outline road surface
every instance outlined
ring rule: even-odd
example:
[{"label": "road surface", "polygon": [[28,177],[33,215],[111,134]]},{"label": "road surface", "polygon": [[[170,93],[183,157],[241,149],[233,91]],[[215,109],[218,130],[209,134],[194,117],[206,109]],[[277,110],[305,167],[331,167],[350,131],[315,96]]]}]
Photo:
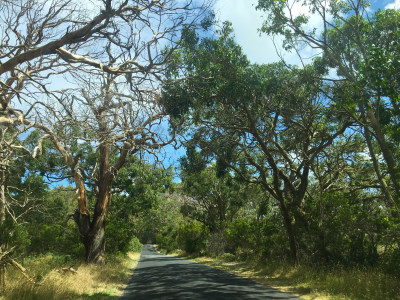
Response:
[{"label": "road surface", "polygon": [[123,294],[120,298],[122,300],[133,299],[131,300],[150,299],[219,299],[223,300],[248,299],[293,299],[300,300],[300,298],[281,292],[277,290],[231,274],[206,266],[191,261],[164,255],[157,252],[153,245],[144,245],[139,262]]}]

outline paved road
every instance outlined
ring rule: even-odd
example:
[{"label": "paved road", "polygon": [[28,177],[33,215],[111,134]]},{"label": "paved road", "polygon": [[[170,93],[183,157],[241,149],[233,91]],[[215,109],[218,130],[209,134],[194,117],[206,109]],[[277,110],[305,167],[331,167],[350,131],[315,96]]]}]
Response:
[{"label": "paved road", "polygon": [[123,295],[119,298],[125,300],[130,299],[134,300],[145,299],[205,299],[209,300],[218,299],[224,300],[245,299],[293,299],[300,300],[300,298],[281,292],[277,290],[231,274],[213,268],[175,257],[168,256],[158,253],[152,245],[144,245],[139,262]]}]

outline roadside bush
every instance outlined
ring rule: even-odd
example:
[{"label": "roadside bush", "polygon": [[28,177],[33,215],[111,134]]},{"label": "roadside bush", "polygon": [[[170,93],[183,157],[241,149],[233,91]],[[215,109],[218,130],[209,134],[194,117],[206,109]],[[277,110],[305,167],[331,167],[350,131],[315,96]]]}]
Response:
[{"label": "roadside bush", "polygon": [[106,231],[107,237],[106,249],[107,253],[113,254],[118,253],[122,253],[124,254],[131,250],[131,244],[130,246],[131,241],[135,236],[132,229],[126,227],[126,222],[117,220],[114,218],[109,217]]},{"label": "roadside bush", "polygon": [[246,218],[238,218],[231,223],[226,230],[227,249],[229,253],[235,254],[239,254],[243,255],[243,253],[251,252],[258,248],[259,240],[257,240],[256,226],[253,220]]},{"label": "roadside bush", "polygon": [[143,246],[142,244],[136,236],[134,237],[130,240],[129,245],[130,251],[139,252],[142,250],[142,246]]},{"label": "roadside bush", "polygon": [[170,227],[166,227],[165,229],[160,232],[156,235],[156,242],[159,246],[159,248],[164,250],[168,253],[173,251],[179,249],[178,242],[177,244],[177,239],[178,231],[175,229]]},{"label": "roadside bush", "polygon": [[[59,244],[55,242],[57,241],[63,243],[63,233],[64,229],[61,225],[57,224],[52,225],[44,224],[36,224],[36,234],[32,235],[31,244],[30,250],[34,253],[38,254],[40,253],[53,252],[57,252]],[[33,232],[33,227],[32,230]]]},{"label": "roadside bush", "polygon": [[79,241],[79,234],[74,223],[71,221],[66,224],[68,225],[52,224],[35,224],[29,227],[31,241],[28,252],[31,254],[41,254],[45,253],[64,254],[74,257],[82,257],[84,253],[84,246]]},{"label": "roadside bush", "polygon": [[196,221],[195,221],[184,224],[180,228],[179,226],[177,240],[180,249],[184,250],[188,254],[200,253],[203,250],[205,250],[205,242],[209,233],[208,229],[201,223]]},{"label": "roadside bush", "polygon": [[236,260],[236,259],[235,255],[234,255],[230,253],[224,253],[220,256],[224,261],[231,262],[232,262]]}]

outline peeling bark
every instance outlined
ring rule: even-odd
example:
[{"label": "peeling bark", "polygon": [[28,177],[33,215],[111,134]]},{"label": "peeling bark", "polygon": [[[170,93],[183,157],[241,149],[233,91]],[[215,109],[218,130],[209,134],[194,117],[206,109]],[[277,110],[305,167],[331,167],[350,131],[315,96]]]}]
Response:
[{"label": "peeling bark", "polygon": [[[96,263],[105,263],[105,236],[106,220],[111,198],[111,187],[114,174],[110,167],[110,146],[108,142],[101,143],[99,148],[100,152],[100,168],[98,185],[99,191],[97,197],[93,218],[90,224],[90,229],[87,235],[87,238],[85,242],[86,256],[86,261]],[[124,158],[120,165],[122,166],[125,161]],[[126,156],[124,151],[122,157],[125,158]]]},{"label": "peeling bark", "polygon": [[89,217],[89,212],[87,208],[87,203],[85,193],[84,183],[80,175],[76,174],[74,177],[78,195],[78,203],[79,213],[83,215],[88,215]]}]

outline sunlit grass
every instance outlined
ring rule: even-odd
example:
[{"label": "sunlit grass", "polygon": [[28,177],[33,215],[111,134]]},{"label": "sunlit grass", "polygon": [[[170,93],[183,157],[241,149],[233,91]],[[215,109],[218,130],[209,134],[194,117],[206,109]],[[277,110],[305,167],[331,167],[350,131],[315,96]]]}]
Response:
[{"label": "sunlit grass", "polygon": [[25,261],[24,265],[32,276],[39,284],[34,284],[30,282],[20,273],[13,269],[8,268],[7,273],[7,286],[0,294],[0,299],[36,300],[47,299],[115,299],[122,294],[123,290],[127,283],[132,271],[136,266],[140,256],[140,253],[129,253],[127,257],[117,257],[111,258],[107,264],[101,265],[85,264],[81,262],[75,262],[74,269],[78,270],[76,274],[69,272],[56,272],[62,267],[68,267],[72,265],[71,261],[63,262],[62,257],[49,255],[39,257],[31,259]]},{"label": "sunlit grass", "polygon": [[280,290],[288,292],[306,299],[367,299],[369,300],[400,299],[400,279],[387,275],[376,269],[365,270],[353,269],[346,269],[342,267],[314,267],[302,265],[295,267],[283,262],[273,262],[266,261],[262,262],[250,261],[234,261],[230,258],[190,257],[191,260],[236,274],[242,277],[249,278],[257,282],[274,287]]}]

